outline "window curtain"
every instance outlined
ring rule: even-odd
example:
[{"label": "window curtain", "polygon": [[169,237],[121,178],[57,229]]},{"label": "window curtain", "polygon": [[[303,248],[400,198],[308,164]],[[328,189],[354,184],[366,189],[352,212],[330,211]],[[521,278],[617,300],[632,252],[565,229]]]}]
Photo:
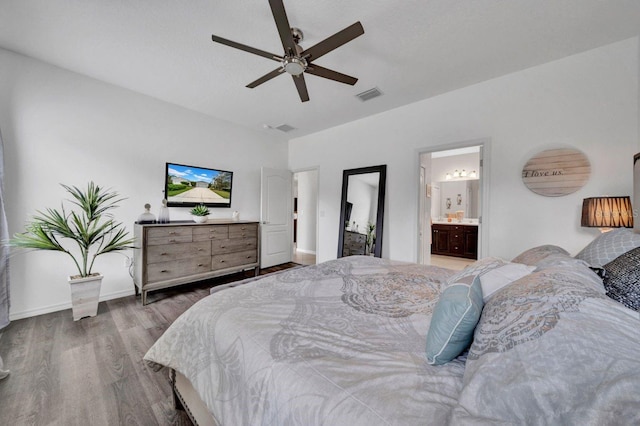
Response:
[{"label": "window curtain", "polygon": [[[10,293],[9,284],[9,249],[5,242],[9,239],[4,203],[4,149],[1,131],[0,134],[0,339],[2,334],[2,330],[9,324]],[[3,361],[0,355],[0,379],[4,378],[10,373],[4,369]]]}]

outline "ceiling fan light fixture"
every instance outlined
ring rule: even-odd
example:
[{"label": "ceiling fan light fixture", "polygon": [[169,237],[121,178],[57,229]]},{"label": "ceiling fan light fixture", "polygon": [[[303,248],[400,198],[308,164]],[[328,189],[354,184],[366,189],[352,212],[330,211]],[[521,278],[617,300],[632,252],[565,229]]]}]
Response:
[{"label": "ceiling fan light fixture", "polygon": [[294,57],[285,57],[282,63],[282,67],[285,72],[294,76],[297,76],[301,74],[306,70],[307,66],[307,62],[304,58]]}]

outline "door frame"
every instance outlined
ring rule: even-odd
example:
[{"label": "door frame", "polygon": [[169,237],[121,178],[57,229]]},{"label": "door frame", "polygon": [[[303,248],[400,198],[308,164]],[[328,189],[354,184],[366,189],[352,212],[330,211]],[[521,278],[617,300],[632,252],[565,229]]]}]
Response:
[{"label": "door frame", "polygon": [[[316,264],[318,263],[319,235],[320,204],[319,202],[320,176],[320,166],[313,166],[304,168],[292,170],[293,177],[298,173],[302,173],[307,172],[316,171],[317,176],[316,185],[316,210],[315,233],[315,248]],[[293,216],[293,200],[292,202],[292,218]],[[293,199],[293,192],[292,197]]]},{"label": "door frame", "polygon": [[[456,149],[476,146],[480,146],[480,157],[481,163],[479,173],[480,179],[481,205],[479,217],[478,236],[478,260],[486,256],[489,252],[489,241],[490,219],[489,214],[490,186],[490,163],[491,142],[490,138],[481,138],[479,139],[469,140],[426,147],[416,150],[416,164],[418,188],[417,194],[418,198],[417,207],[417,230],[416,234],[417,238],[417,260],[418,264],[426,256],[423,254],[424,246],[422,242],[425,238],[424,233],[427,231],[422,227],[421,212],[422,208],[421,197],[426,196],[423,186],[420,182],[421,155],[425,154]],[[419,234],[423,233],[423,239]]]}]

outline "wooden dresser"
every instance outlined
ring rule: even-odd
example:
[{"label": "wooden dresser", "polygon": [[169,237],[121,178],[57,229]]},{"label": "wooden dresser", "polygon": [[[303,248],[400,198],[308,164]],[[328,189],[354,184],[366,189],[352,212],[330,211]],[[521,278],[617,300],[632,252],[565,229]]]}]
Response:
[{"label": "wooden dresser", "polygon": [[148,292],[254,268],[257,276],[259,272],[259,235],[258,222],[210,221],[203,224],[197,224],[193,222],[174,222],[166,224],[135,224],[134,231],[136,246],[134,253],[134,282],[136,294],[142,293],[142,304],[146,305]]},{"label": "wooden dresser", "polygon": [[358,255],[365,255],[366,247],[366,235],[355,232],[345,230],[344,235],[343,256]]}]

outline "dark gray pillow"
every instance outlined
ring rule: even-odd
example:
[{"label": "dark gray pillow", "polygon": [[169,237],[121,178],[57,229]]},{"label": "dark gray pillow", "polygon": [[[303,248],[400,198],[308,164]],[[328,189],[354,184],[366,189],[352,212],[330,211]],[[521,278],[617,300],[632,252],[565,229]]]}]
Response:
[{"label": "dark gray pillow", "polygon": [[636,311],[640,311],[640,247],[630,250],[603,266],[606,272],[603,282],[607,296],[623,304],[627,307]]}]

